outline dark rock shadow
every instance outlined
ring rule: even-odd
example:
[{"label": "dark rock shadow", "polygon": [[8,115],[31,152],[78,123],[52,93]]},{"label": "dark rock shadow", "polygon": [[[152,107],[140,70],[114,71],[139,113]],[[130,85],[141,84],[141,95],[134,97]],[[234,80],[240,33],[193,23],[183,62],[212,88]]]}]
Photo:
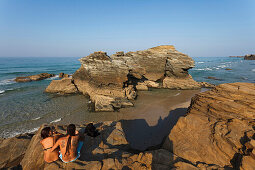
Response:
[{"label": "dark rock shadow", "polygon": [[175,125],[180,117],[184,116],[186,114],[187,108],[178,108],[169,112],[168,116],[163,119],[160,117],[156,125],[154,126],[149,126],[145,119],[125,120],[121,120],[122,128],[125,134],[126,138],[132,149],[137,149],[135,150],[143,151],[147,149],[159,148],[164,139],[168,136],[171,131],[171,130]]}]

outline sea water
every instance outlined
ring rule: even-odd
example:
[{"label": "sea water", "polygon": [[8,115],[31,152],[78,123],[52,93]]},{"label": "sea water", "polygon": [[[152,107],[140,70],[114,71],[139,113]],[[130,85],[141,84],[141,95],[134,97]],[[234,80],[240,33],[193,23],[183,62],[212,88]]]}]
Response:
[{"label": "sea water", "polygon": [[[91,120],[91,115],[88,110],[87,105],[89,101],[87,97],[79,94],[75,95],[63,96],[52,94],[44,93],[45,88],[48,86],[51,80],[58,79],[58,75],[61,71],[67,74],[73,74],[80,66],[79,58],[71,57],[41,57],[14,57],[6,58],[2,57],[0,60],[0,137],[10,137],[20,133],[31,132],[37,130],[42,123],[71,122],[74,120],[89,121]],[[200,82],[202,81],[216,84],[238,82],[248,82],[255,83],[255,60],[243,60],[243,58],[217,57],[194,57],[196,67],[188,71],[195,80]],[[13,80],[19,76],[26,76],[38,74],[44,72],[56,74],[56,76],[54,77],[39,81],[21,83],[17,83]],[[208,77],[214,77],[217,79],[208,79]],[[232,70],[226,70],[226,68],[230,69]],[[172,95],[179,95],[177,93]]]}]

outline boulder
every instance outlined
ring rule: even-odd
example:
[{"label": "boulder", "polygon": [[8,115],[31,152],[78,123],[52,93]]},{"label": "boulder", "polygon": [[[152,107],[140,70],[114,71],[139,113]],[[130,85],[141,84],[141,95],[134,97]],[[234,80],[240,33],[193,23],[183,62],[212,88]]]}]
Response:
[{"label": "boulder", "polygon": [[[240,168],[242,161],[246,161],[246,159],[242,160],[245,155],[244,150],[246,142],[253,140],[255,131],[253,127],[255,126],[254,121],[255,116],[254,112],[255,108],[255,85],[252,83],[230,83],[228,84],[222,84],[212,89],[212,90],[200,93],[193,97],[187,115],[179,119],[177,123],[173,128],[163,144],[163,148],[195,164],[198,162],[217,165],[221,167],[225,167]],[[249,157],[247,162],[253,160]],[[255,165],[249,165],[251,167]]]},{"label": "boulder", "polygon": [[71,77],[69,75],[62,72],[60,73],[59,74],[59,78],[66,78]]},{"label": "boulder", "polygon": [[0,169],[9,168],[14,168],[19,166],[21,161],[23,158],[27,148],[31,140],[31,135],[27,134],[23,135],[19,135],[15,137],[11,138],[5,139],[0,140]]},{"label": "boulder", "polygon": [[155,88],[159,88],[160,87],[159,83],[152,81],[147,80],[143,82],[145,83],[147,87]]},{"label": "boulder", "polygon": [[45,73],[41,73],[37,75],[28,76],[24,77],[19,77],[15,78],[15,81],[18,82],[24,82],[37,81],[41,80],[55,76],[54,74]]},{"label": "boulder", "polygon": [[163,88],[174,89],[184,89],[182,90],[191,89],[197,89],[201,88],[201,85],[197,82],[193,80],[191,76],[189,76],[185,78],[178,78],[166,77],[163,81]]},{"label": "boulder", "polygon": [[71,78],[64,78],[60,80],[55,80],[51,81],[50,85],[46,88],[45,92],[52,93],[60,93],[69,94],[78,92],[78,91]]},{"label": "boulder", "polygon": [[255,54],[248,54],[244,56],[244,60],[255,60]]},{"label": "boulder", "polygon": [[147,91],[150,89],[148,87],[144,82],[142,83],[139,82],[136,86],[136,89],[139,91]]}]

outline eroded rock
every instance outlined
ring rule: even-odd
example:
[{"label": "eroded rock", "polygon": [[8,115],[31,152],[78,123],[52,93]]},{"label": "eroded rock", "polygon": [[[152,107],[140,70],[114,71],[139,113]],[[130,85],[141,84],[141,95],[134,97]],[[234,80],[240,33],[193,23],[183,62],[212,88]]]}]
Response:
[{"label": "eroded rock", "polygon": [[[163,148],[168,150],[179,156],[196,164],[198,162],[203,162],[207,164],[214,164],[223,167],[241,168],[240,167],[242,163],[242,159],[246,155],[243,151],[245,147],[245,143],[253,139],[255,134],[254,125],[254,120],[255,116],[254,112],[255,108],[255,85],[252,83],[232,83],[228,84],[222,84],[209,91],[197,94],[196,96],[192,98],[191,105],[186,116],[179,119],[164,143]],[[254,165],[244,162],[244,166],[248,166],[255,168]],[[253,159],[248,156],[247,160],[251,161]],[[245,157],[243,161],[247,161]]]}]

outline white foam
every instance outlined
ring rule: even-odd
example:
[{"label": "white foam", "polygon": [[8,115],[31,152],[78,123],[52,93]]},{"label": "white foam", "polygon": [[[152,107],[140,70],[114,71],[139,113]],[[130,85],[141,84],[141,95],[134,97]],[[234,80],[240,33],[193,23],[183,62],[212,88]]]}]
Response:
[{"label": "white foam", "polygon": [[181,94],[179,93],[178,93],[173,96],[177,96]]},{"label": "white foam", "polygon": [[15,83],[14,79],[5,79],[7,80],[2,80],[0,81],[0,85],[6,85]]},{"label": "white foam", "polygon": [[205,62],[196,62],[199,64],[203,64]]},{"label": "white foam", "polygon": [[41,118],[42,117],[37,117],[33,119],[31,120],[37,120]]},{"label": "white foam", "polygon": [[192,69],[195,70],[206,70],[204,69]]},{"label": "white foam", "polygon": [[217,66],[220,68],[224,68],[228,66],[225,65],[224,65]]},{"label": "white foam", "polygon": [[21,134],[30,133],[36,132],[40,127],[35,127],[37,128],[33,128],[28,130],[21,130],[17,132],[18,131],[12,132],[4,132],[3,135],[4,133],[4,138],[9,138],[14,137]]},{"label": "white foam", "polygon": [[0,90],[0,94],[3,94],[5,91],[6,90]]},{"label": "white foam", "polygon": [[209,71],[213,69],[209,68],[205,68],[203,69],[192,69],[195,70],[200,70]]},{"label": "white foam", "polygon": [[255,72],[255,69],[250,70],[254,72]]},{"label": "white foam", "polygon": [[52,80],[60,78],[59,77],[59,75],[55,75],[55,76],[45,79],[48,80]]},{"label": "white foam", "polygon": [[58,122],[62,120],[62,118],[61,118],[54,120],[49,123],[54,123]]}]

